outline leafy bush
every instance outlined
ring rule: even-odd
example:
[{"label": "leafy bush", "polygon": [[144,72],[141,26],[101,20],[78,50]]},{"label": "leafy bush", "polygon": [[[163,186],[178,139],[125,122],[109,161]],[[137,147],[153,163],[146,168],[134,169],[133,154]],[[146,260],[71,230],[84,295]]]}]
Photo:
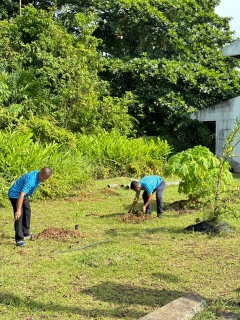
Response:
[{"label": "leafy bush", "polygon": [[[209,196],[214,193],[218,178],[219,170],[221,164],[219,159],[207,148],[202,146],[198,146],[179,153],[175,155],[170,158],[168,163],[169,165],[165,172],[166,175],[171,175],[173,174],[179,176],[181,179],[179,186],[179,192],[188,196],[190,200],[199,199],[200,197],[204,197]],[[223,163],[222,177],[221,175],[222,182],[221,187],[224,188],[232,183],[233,179],[232,175],[229,170],[230,166],[228,162]]]},{"label": "leafy bush", "polygon": [[51,143],[64,144],[62,145],[67,146],[71,147],[75,146],[76,141],[75,135],[69,131],[56,125],[56,121],[52,118],[51,117],[47,118],[45,117],[44,119],[31,116],[29,120],[28,119],[27,124],[22,124],[21,126],[23,131],[29,128],[33,134],[32,139],[33,137],[33,141],[41,141],[41,143]]},{"label": "leafy bush", "polygon": [[37,197],[40,198],[46,197],[55,199],[59,198],[68,197],[79,196],[79,193],[84,187],[92,178],[92,167],[82,156],[82,155],[72,149],[67,152],[63,152],[59,154],[56,160],[52,165],[53,171],[53,176],[45,183],[41,184],[37,192]]}]

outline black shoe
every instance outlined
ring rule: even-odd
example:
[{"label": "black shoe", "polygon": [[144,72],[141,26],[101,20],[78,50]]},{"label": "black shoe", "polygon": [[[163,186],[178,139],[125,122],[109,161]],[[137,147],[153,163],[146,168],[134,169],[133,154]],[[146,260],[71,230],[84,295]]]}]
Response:
[{"label": "black shoe", "polygon": [[157,214],[157,218],[163,218],[163,214],[161,213],[162,214]]}]

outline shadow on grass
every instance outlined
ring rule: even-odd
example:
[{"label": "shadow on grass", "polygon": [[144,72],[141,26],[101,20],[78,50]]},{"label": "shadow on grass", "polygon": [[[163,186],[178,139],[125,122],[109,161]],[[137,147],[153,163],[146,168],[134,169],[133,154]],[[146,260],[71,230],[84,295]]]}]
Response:
[{"label": "shadow on grass", "polygon": [[158,227],[154,228],[149,228],[140,232],[139,234],[138,232],[138,235],[142,233],[150,233],[148,234],[162,233],[179,234],[185,233],[187,232],[183,231],[183,228],[175,227],[168,228],[166,227]]},{"label": "shadow on grass", "polygon": [[131,234],[133,236],[140,237],[147,234],[165,234],[186,234],[187,232],[182,229],[184,228],[170,227],[172,228],[162,227],[156,227],[154,228],[148,228],[144,230],[133,232],[133,230],[128,228],[114,228],[107,230],[105,230],[105,234],[113,238],[116,238],[117,236],[126,234],[127,235]]},{"label": "shadow on grass", "polygon": [[[105,310],[98,308],[92,308],[89,310],[84,309],[82,306],[72,307],[68,305],[66,300],[66,305],[57,304],[53,302],[45,303],[33,300],[28,297],[19,297],[10,293],[0,293],[0,304],[18,308],[19,313],[23,307],[25,313],[30,312],[34,315],[34,312],[47,313],[52,312],[56,313],[77,314],[89,317],[109,317],[124,318],[126,317],[136,319],[143,316],[147,313],[137,310],[137,305],[156,307],[160,307],[178,298],[184,294],[184,292],[162,290],[138,287],[129,284],[118,284],[110,282],[105,282],[100,284],[81,291],[81,292],[90,296],[95,300],[109,302],[110,304],[109,308]],[[112,303],[117,304],[113,307]]]},{"label": "shadow on grass", "polygon": [[185,293],[180,291],[170,290],[161,290],[148,288],[138,287],[131,284],[120,284],[109,282],[105,282],[84,290],[82,292],[87,294],[99,300],[111,303],[114,303],[126,305],[132,305],[155,306],[160,307],[180,297]]},{"label": "shadow on grass", "polygon": [[105,214],[100,217],[103,218],[109,218],[119,216],[123,216],[128,212],[123,213],[125,212],[115,212],[117,213]]}]

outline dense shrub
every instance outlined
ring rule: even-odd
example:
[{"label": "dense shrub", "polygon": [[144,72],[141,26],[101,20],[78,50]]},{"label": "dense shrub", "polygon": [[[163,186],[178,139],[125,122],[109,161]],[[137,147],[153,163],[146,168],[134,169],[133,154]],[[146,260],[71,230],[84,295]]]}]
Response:
[{"label": "dense shrub", "polygon": [[122,136],[119,132],[113,131],[110,133],[86,136],[84,135],[78,136],[77,147],[89,160],[94,166],[93,176],[96,178],[103,178],[111,176],[112,177],[120,175],[140,176],[148,174],[162,174],[166,166],[166,162],[167,158],[171,152],[171,148],[166,141],[162,141],[160,138],[152,139],[148,139],[140,138],[130,139],[125,136]]},{"label": "dense shrub", "polygon": [[[198,199],[201,197],[209,197],[215,190],[219,175],[219,169],[221,165],[220,161],[208,148],[201,146],[197,146],[195,147],[181,152],[171,157],[168,162],[168,167],[165,173],[167,175],[176,175],[181,178],[179,186],[179,193],[187,195],[191,199]],[[221,175],[221,180],[222,182],[221,187],[224,188],[234,181],[232,175],[229,170],[230,166],[227,161],[223,163]]]}]

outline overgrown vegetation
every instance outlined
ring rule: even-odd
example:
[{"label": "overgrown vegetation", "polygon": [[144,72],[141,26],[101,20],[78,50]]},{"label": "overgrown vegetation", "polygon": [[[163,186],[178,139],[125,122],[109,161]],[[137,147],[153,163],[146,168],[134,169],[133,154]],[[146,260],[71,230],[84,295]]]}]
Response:
[{"label": "overgrown vegetation", "polygon": [[[230,215],[227,220],[232,224],[231,233],[218,235],[186,234],[182,231],[185,226],[204,217],[204,208],[195,206],[188,215],[171,209],[172,202],[204,198],[211,204],[211,218],[218,218],[224,213],[237,212],[239,193],[234,194],[235,200],[226,196],[224,186],[229,187],[232,178],[227,161],[233,150],[225,147],[224,158],[217,159],[207,148],[212,146],[213,134],[204,124],[189,120],[189,113],[233,97],[239,93],[239,73],[237,60],[222,57],[221,47],[233,40],[228,18],[221,18],[213,12],[218,1],[196,0],[157,1],[153,2],[125,0],[107,1],[55,1],[55,8],[49,0],[34,2],[22,1],[23,7],[19,15],[19,2],[4,0],[0,7],[0,173],[1,234],[0,315],[2,319],[94,319],[136,319],[188,292],[195,292],[204,296],[215,308],[219,296],[224,308],[237,309],[239,301],[235,293],[239,270],[239,219]],[[13,223],[7,192],[12,182],[28,171],[46,166],[52,167],[54,174],[47,182],[42,184],[34,195],[33,209],[37,214],[33,227],[39,235],[49,227],[71,229],[78,221],[80,233],[74,238],[74,233],[63,232],[56,238],[37,238],[22,250],[15,247],[11,238]],[[167,175],[168,172],[182,178],[178,195],[176,186],[166,189],[166,212],[160,225],[158,219],[127,219],[125,215],[134,196],[128,190],[104,188],[107,181],[100,180],[107,177],[129,176],[118,180],[127,184],[134,178],[149,174]],[[213,317],[220,312],[205,311]],[[174,154],[168,169],[168,157]],[[232,134],[226,144],[234,141]],[[216,265],[221,267],[216,274]]]},{"label": "overgrown vegetation", "polygon": [[[4,0],[0,7],[0,130],[7,127],[16,128],[19,124],[30,126],[35,133],[40,127],[46,131],[37,132],[40,142],[53,142],[56,135],[61,136],[64,141],[70,133],[93,134],[114,129],[129,137],[144,136],[160,136],[162,140],[166,139],[176,153],[200,144],[212,149],[214,134],[206,125],[189,119],[190,113],[235,97],[239,92],[239,81],[238,60],[221,56],[221,48],[235,39],[229,27],[229,19],[218,16],[214,10],[219,1],[199,0],[152,1],[118,0],[110,2],[106,0],[83,1],[61,0],[53,1],[12,1]],[[21,15],[18,7],[22,5]],[[52,133],[47,129],[52,128]]]},{"label": "overgrown vegetation", "polygon": [[41,198],[46,197],[56,199],[68,196],[74,196],[78,193],[79,189],[83,189],[85,185],[89,180],[122,175],[127,175],[140,176],[146,174],[162,174],[166,166],[167,158],[171,152],[171,148],[166,141],[140,138],[131,139],[121,135],[117,132],[103,133],[96,135],[72,135],[67,144],[61,143],[40,143],[34,139],[34,135],[31,130],[21,126],[21,129],[12,131],[0,131],[0,141],[1,145],[0,162],[0,189],[1,193],[0,200],[0,205],[5,206],[7,199],[7,192],[12,182],[25,173],[32,170],[40,169],[45,166],[50,166],[54,173],[50,180],[42,187],[41,185],[36,195]]},{"label": "overgrown vegetation", "polygon": [[[197,146],[172,156],[169,160],[167,169],[165,171],[165,175],[176,175],[181,178],[178,190],[180,194],[184,194],[188,196],[190,202],[197,202],[201,199],[205,203],[206,217],[209,222],[215,224],[219,223],[221,216],[229,212],[229,201],[230,201],[239,194],[239,188],[233,182],[233,177],[230,171],[231,167],[230,162],[238,155],[234,153],[235,148],[240,142],[239,134],[240,130],[240,122],[238,118],[236,120],[235,126],[226,138],[220,157],[218,159],[208,148],[201,146]],[[227,194],[228,201],[225,199]]]}]

